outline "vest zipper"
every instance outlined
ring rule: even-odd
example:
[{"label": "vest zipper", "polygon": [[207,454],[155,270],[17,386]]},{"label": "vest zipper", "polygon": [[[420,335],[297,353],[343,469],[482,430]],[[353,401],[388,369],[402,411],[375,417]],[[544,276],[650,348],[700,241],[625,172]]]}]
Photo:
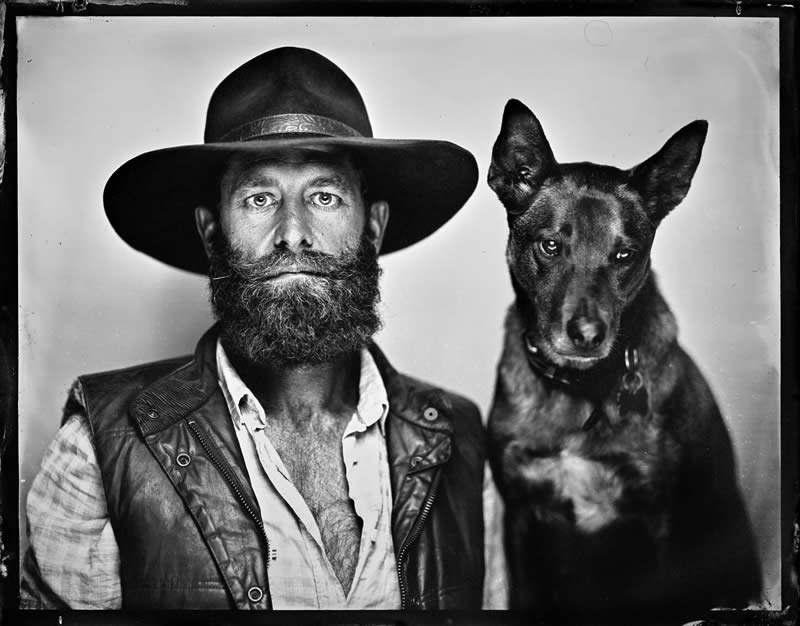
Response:
[{"label": "vest zipper", "polygon": [[409,548],[417,539],[421,533],[423,524],[429,514],[438,489],[440,473],[437,471],[430,490],[415,524],[407,540],[403,545],[398,553],[397,566],[398,580],[401,598],[401,610],[406,610],[407,594],[407,588],[402,569],[403,560]]},{"label": "vest zipper", "polygon": [[[260,532],[265,542],[266,547],[265,560],[265,568],[268,569],[270,560],[270,542],[265,529],[262,519],[253,509],[249,504],[244,496],[242,487],[237,478],[233,475],[224,461],[218,457],[216,453],[206,440],[194,420],[188,420],[188,425],[191,430],[203,449],[229,485],[237,499],[250,518],[254,521]],[[265,594],[267,597],[267,604],[271,609],[271,596],[269,592],[268,580],[265,585]]]}]

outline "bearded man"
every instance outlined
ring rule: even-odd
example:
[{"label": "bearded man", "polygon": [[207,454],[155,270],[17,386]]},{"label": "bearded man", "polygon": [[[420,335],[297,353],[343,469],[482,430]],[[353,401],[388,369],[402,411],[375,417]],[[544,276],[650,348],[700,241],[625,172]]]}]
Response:
[{"label": "bearded man", "polygon": [[472,154],[446,141],[375,140],[360,93],[340,68],[313,51],[284,47],[265,53],[236,69],[216,89],[209,104],[204,144],[157,150],[136,157],[119,168],[106,184],[104,203],[111,225],[133,247],[176,267],[210,274],[211,301],[218,323],[202,337],[193,356],[79,377],[67,402],[62,428],[47,452],[27,503],[30,545],[24,564],[22,599],[26,608],[225,609],[479,609],[484,571],[481,491],[485,454],[480,416],[472,402],[396,372],[370,339],[379,328],[378,254],[403,248],[434,232],[467,201],[478,179]]}]

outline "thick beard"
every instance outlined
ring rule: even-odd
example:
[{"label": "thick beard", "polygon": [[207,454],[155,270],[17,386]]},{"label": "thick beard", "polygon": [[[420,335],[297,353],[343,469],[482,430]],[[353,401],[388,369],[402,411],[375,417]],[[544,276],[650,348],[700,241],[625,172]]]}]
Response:
[{"label": "thick beard", "polygon": [[[365,229],[358,246],[347,250],[337,256],[314,251],[295,253],[286,249],[279,249],[260,259],[250,260],[232,249],[221,233],[215,237],[210,262],[210,299],[216,318],[221,322],[221,339],[225,349],[257,366],[292,366],[323,363],[364,348],[382,325],[378,311],[380,269],[374,244]],[[278,269],[294,265],[320,275],[294,279],[287,283],[276,282],[270,279]]]}]

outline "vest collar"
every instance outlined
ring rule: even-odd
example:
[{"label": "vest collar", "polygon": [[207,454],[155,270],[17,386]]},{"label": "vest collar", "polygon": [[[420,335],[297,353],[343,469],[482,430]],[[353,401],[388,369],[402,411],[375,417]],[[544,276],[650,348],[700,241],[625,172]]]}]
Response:
[{"label": "vest collar", "polygon": [[369,348],[386,386],[389,402],[390,417],[387,421],[387,445],[393,494],[392,531],[398,556],[398,567],[403,568],[403,556],[408,546],[414,539],[432,505],[441,473],[438,469],[450,459],[453,453],[454,424],[452,416],[455,410],[452,397],[441,390],[396,372],[378,347],[373,344]]},{"label": "vest collar", "polygon": [[[188,358],[184,365],[146,387],[136,396],[130,406],[130,414],[139,425],[145,436],[164,430],[207,403],[213,394],[219,391],[216,361],[216,345],[220,330],[218,322],[204,334],[198,343],[193,358]],[[371,343],[368,348],[384,382],[389,402],[389,414],[406,422],[425,432],[443,434],[448,440],[453,434],[451,399],[442,390],[400,374],[391,365],[383,353],[375,344]],[[444,462],[450,457],[450,446],[437,446],[438,451],[425,466]]]},{"label": "vest collar", "polygon": [[219,332],[218,325],[213,325],[202,337],[197,345],[193,358],[187,357],[187,363],[146,387],[135,397],[130,406],[131,417],[138,423],[142,433],[146,436],[166,429],[207,403],[213,394],[219,391],[217,377],[215,359],[215,346]]}]

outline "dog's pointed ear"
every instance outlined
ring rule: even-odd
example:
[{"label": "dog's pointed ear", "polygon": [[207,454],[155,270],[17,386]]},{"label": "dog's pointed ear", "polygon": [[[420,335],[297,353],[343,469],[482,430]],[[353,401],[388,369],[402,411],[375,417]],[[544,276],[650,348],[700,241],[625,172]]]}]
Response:
[{"label": "dog's pointed ear", "polygon": [[652,222],[657,224],[685,198],[693,177],[699,163],[709,124],[704,120],[697,120],[684,127],[674,134],[656,154],[629,171],[630,183],[641,195],[645,203],[645,208]]},{"label": "dog's pointed ear", "polygon": [[488,174],[488,184],[497,195],[511,216],[518,215],[527,209],[533,197],[546,177],[554,171],[557,163],[537,117],[520,101],[512,99],[506,103],[500,132],[495,142],[492,153],[492,159]]}]

